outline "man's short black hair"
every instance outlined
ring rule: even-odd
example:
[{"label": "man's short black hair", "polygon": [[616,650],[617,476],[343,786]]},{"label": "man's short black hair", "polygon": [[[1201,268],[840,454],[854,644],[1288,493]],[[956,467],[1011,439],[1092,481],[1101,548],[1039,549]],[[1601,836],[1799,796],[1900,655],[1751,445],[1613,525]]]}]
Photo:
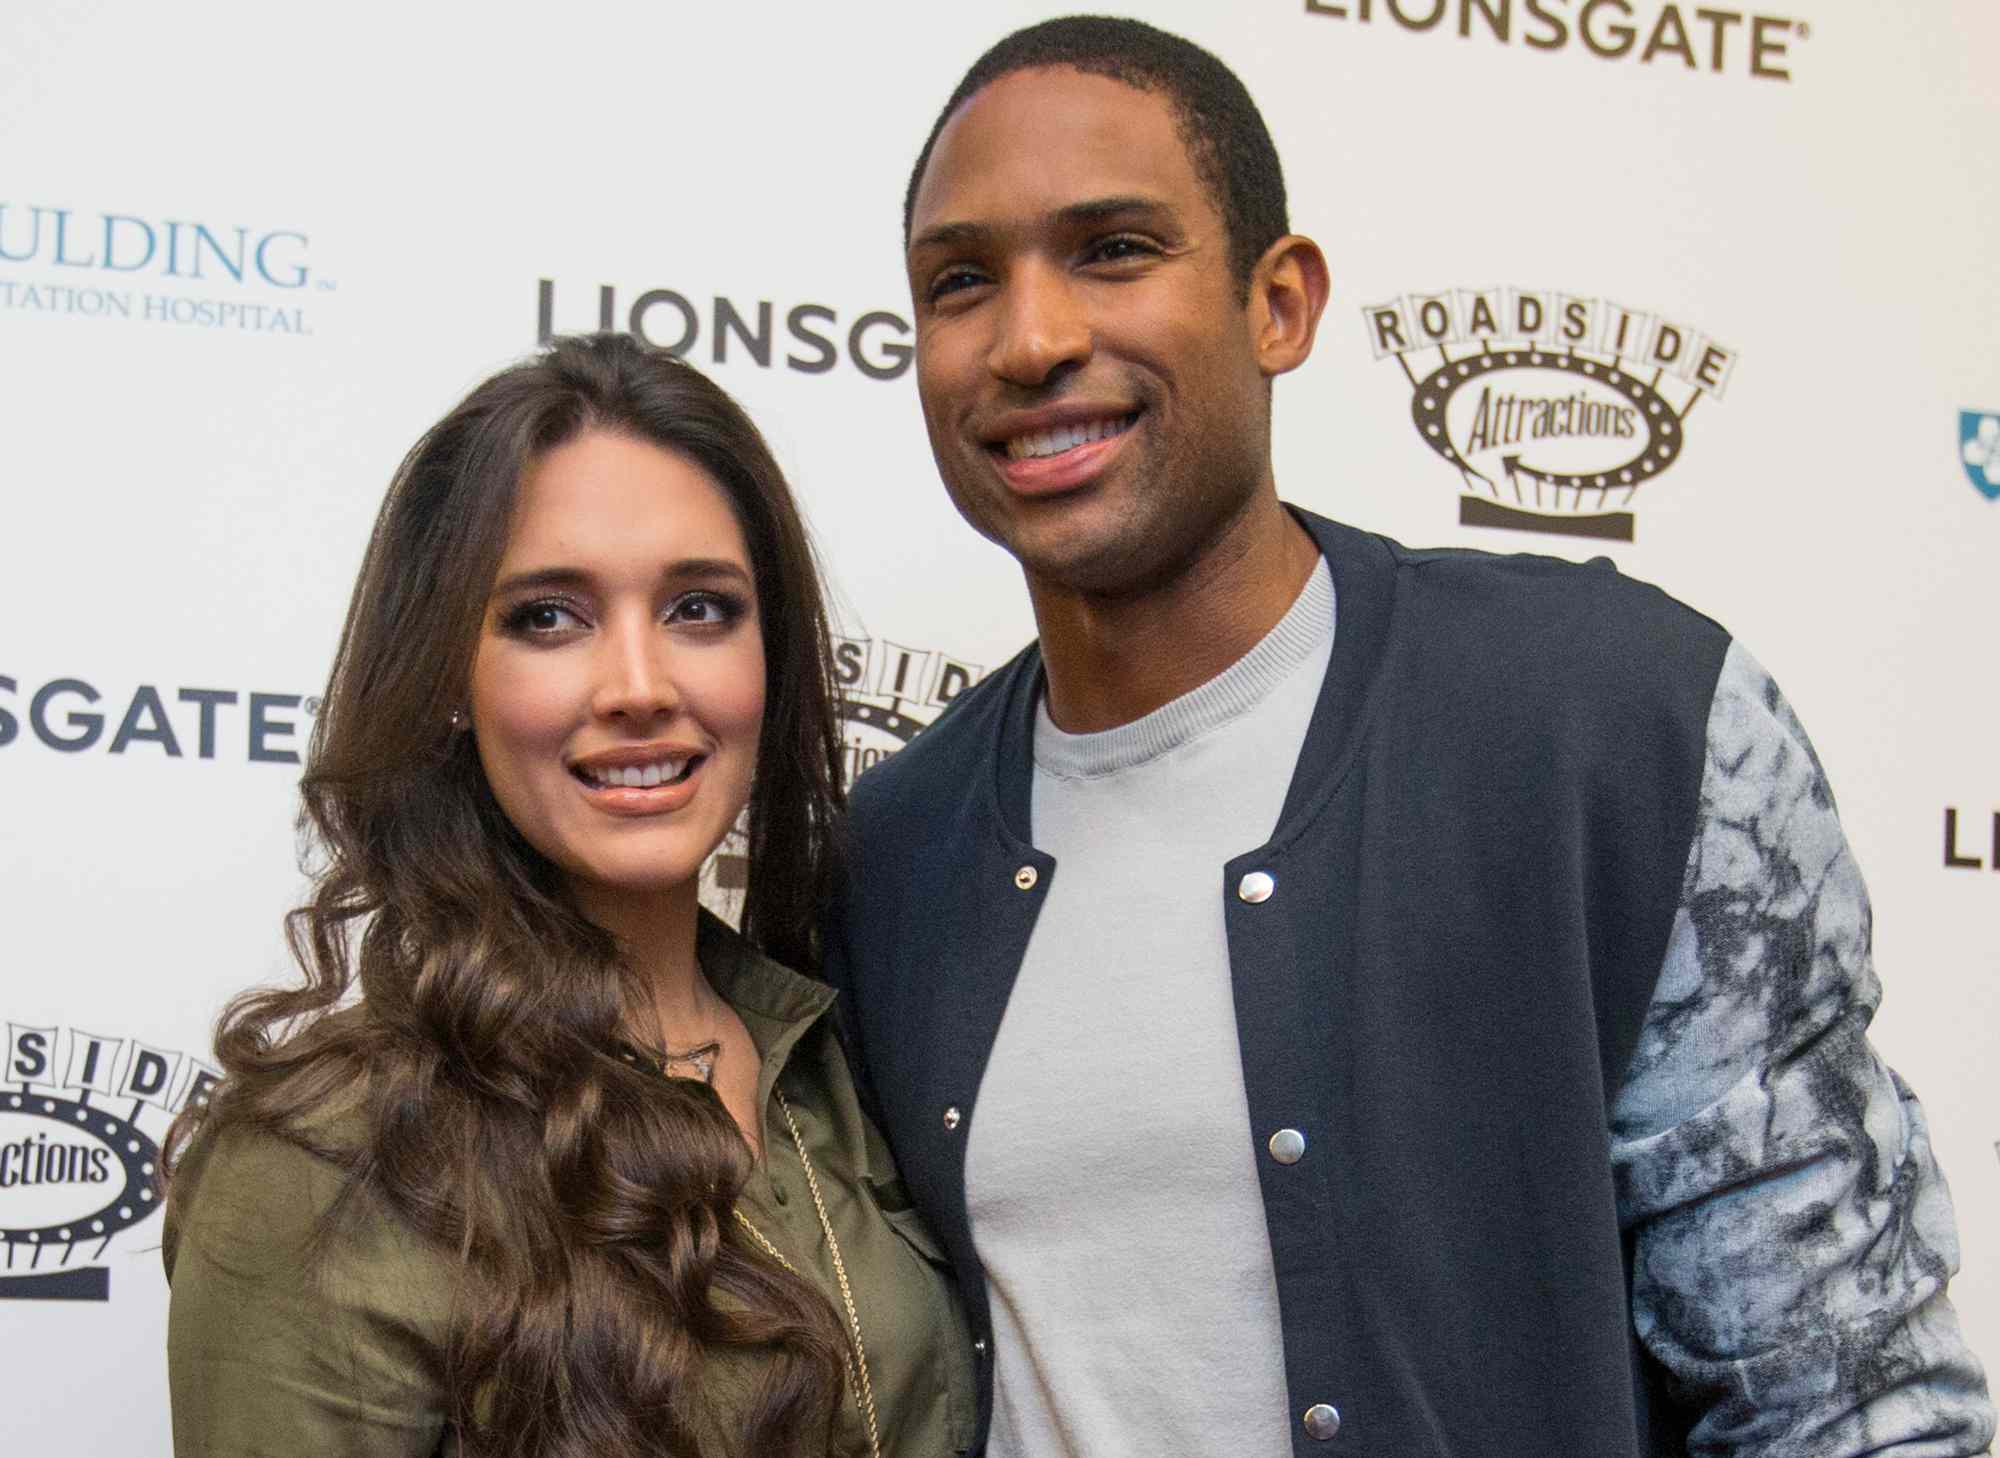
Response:
[{"label": "man's short black hair", "polygon": [[1231,269],[1239,286],[1246,290],[1257,258],[1289,229],[1285,188],[1279,159],[1267,127],[1241,80],[1213,55],[1189,41],[1136,20],[1102,16],[1072,16],[1042,22],[1010,34],[985,52],[969,69],[937,117],[912,170],[904,203],[904,237],[908,241],[917,192],[942,128],[967,100],[996,80],[1024,70],[1063,66],[1116,80],[1138,90],[1163,93],[1174,110],[1178,132],[1196,172],[1226,225]]}]

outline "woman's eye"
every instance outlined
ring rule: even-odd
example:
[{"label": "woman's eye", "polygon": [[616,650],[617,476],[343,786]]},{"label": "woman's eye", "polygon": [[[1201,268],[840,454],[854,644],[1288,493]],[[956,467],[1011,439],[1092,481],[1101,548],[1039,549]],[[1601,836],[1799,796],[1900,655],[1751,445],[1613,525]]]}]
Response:
[{"label": "woman's eye", "polygon": [[743,604],[724,594],[703,591],[688,593],[677,599],[669,608],[667,616],[670,622],[695,626],[716,626],[736,621],[743,613]]},{"label": "woman's eye", "polygon": [[582,619],[572,607],[557,601],[539,600],[523,604],[511,610],[502,622],[508,632],[527,637],[552,636],[582,626]]}]

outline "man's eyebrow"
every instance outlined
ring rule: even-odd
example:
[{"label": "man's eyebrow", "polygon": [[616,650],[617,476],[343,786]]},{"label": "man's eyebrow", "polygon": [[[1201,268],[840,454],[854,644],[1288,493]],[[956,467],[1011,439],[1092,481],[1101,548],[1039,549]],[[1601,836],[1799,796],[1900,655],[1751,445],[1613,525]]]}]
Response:
[{"label": "man's eyebrow", "polygon": [[947,222],[930,227],[914,237],[909,246],[911,253],[926,248],[957,246],[981,241],[999,230],[989,225],[967,222]]},{"label": "man's eyebrow", "polygon": [[1102,223],[1120,217],[1139,215],[1151,216],[1170,215],[1172,210],[1170,205],[1156,198],[1140,195],[1128,195],[1086,200],[1060,208],[1055,216],[1059,222],[1070,224]]},{"label": "man's eyebrow", "polygon": [[[1136,194],[1088,199],[1063,206],[1048,216],[1060,227],[1074,227],[1105,223],[1119,218],[1171,216],[1172,207],[1158,198]],[[987,223],[947,221],[927,228],[911,240],[910,251],[984,242],[1002,230],[1001,226]]]}]

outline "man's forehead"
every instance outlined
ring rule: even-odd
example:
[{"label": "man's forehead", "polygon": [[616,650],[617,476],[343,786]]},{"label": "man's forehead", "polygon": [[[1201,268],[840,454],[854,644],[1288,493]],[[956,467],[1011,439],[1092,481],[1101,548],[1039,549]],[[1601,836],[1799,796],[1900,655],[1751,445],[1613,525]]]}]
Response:
[{"label": "man's forehead", "polygon": [[1045,214],[1089,197],[1137,196],[1173,197],[1199,185],[1168,98],[1116,79],[1061,66],[1017,71],[996,79],[964,102],[941,129],[917,191],[911,221],[912,243],[938,227],[1000,216],[1023,217]]}]

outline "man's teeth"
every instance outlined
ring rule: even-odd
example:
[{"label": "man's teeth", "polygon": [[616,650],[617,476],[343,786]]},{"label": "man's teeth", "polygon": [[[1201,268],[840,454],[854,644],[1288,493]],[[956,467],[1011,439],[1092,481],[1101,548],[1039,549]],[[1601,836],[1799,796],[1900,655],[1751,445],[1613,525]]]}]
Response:
[{"label": "man's teeth", "polygon": [[626,787],[637,788],[652,787],[679,778],[688,763],[687,759],[668,759],[644,765],[609,768],[584,767],[582,772],[592,783],[605,787]]},{"label": "man's teeth", "polygon": [[1123,432],[1129,425],[1131,416],[1119,416],[1096,421],[1057,427],[1047,431],[1011,438],[1005,443],[1006,454],[1010,459],[1017,460],[1054,455],[1081,445],[1112,437]]}]

